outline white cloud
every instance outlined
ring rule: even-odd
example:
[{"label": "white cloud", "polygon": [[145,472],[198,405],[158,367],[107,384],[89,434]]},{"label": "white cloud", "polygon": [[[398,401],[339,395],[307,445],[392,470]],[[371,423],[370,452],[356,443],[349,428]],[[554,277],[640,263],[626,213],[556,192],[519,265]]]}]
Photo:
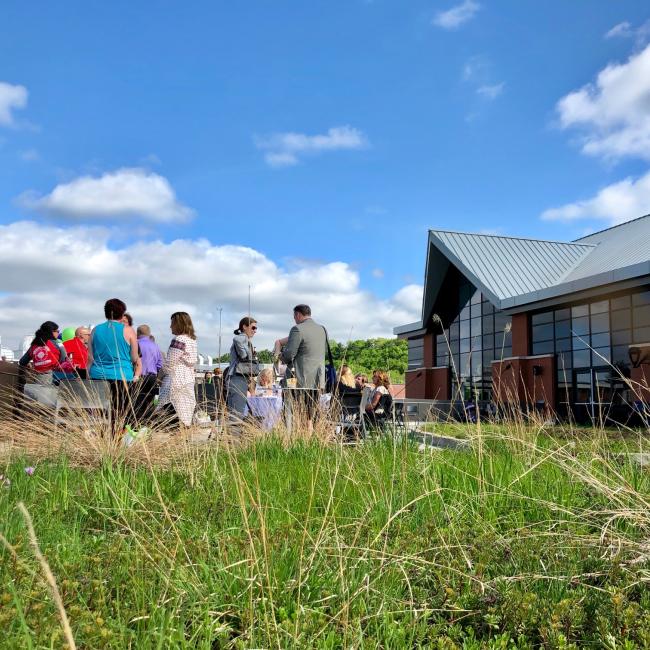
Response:
[{"label": "white cloud", "polygon": [[380,268],[376,268],[372,270],[372,276],[377,279],[383,279],[385,275],[384,271]]},{"label": "white cloud", "polygon": [[198,331],[200,351],[214,354],[218,344],[218,308],[223,307],[223,329],[222,352],[228,351],[232,333],[240,317],[248,313],[248,286],[251,290],[252,312],[261,324],[257,347],[269,347],[276,338],[285,335],[292,324],[292,306],[307,301],[312,307],[315,319],[325,324],[334,340],[391,335],[394,326],[419,319],[423,288],[418,285],[406,285],[391,298],[383,299],[361,288],[359,274],[346,262],[301,263],[289,268],[282,267],[255,249],[233,245],[214,245],[206,240],[147,241],[116,248],[104,229],[80,226],[63,228],[22,221],[0,227],[0,333],[5,344],[14,345],[46,319],[52,319],[64,326],[102,321],[102,306],[107,298],[117,296],[125,300],[136,322],[150,324],[159,342],[165,346],[169,339],[169,315],[175,310],[187,310],[192,316]]},{"label": "white cloud", "polygon": [[459,5],[455,6],[448,10],[440,12],[433,19],[433,24],[442,28],[450,30],[456,29],[473,18],[480,8],[480,4],[472,0],[465,0]]},{"label": "white cloud", "polygon": [[14,85],[4,82],[0,82],[0,125],[5,126],[11,126],[15,125],[13,111],[17,109],[22,109],[27,105],[28,93],[27,89],[21,85]]},{"label": "white cloud", "polygon": [[47,195],[39,196],[32,192],[25,193],[18,198],[19,205],[33,210],[75,220],[99,220],[103,219],[137,217],[153,222],[162,223],[186,221],[192,217],[193,211],[177,201],[174,191],[167,179],[153,172],[140,168],[123,168],[112,172],[108,172],[99,177],[83,176],[70,182],[58,185]]},{"label": "white cloud", "polygon": [[596,196],[589,199],[546,210],[541,217],[546,220],[556,220],[571,221],[583,219],[592,219],[603,220],[612,225],[624,222],[650,213],[650,171],[638,179],[628,178],[608,186],[599,191]]},{"label": "white cloud", "polygon": [[265,151],[265,160],[271,167],[282,167],[296,165],[303,156],[316,154],[329,151],[346,150],[356,150],[368,146],[367,137],[359,130],[348,125],[330,128],[326,134],[309,135],[291,132],[273,134],[269,136],[255,138],[255,143],[258,149]]},{"label": "white cloud", "polygon": [[489,100],[494,100],[500,95],[501,95],[505,86],[505,82],[489,85],[484,85],[480,86],[477,90],[477,94]]},{"label": "white cloud", "polygon": [[646,43],[650,37],[650,20],[648,20],[638,27],[634,28],[629,21],[622,22],[616,25],[605,34],[605,39],[620,38],[631,38],[635,40],[637,46],[640,47]]},{"label": "white cloud", "polygon": [[583,129],[582,152],[614,160],[629,156],[650,160],[650,44],[643,50],[633,55],[624,64],[610,64],[600,71],[595,82],[565,96],[557,104],[561,127],[566,129],[575,127]]}]

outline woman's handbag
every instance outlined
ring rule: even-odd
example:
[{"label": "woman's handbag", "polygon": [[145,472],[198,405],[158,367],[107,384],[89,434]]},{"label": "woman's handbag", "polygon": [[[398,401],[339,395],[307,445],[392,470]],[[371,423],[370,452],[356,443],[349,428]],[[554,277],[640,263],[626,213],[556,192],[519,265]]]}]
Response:
[{"label": "woman's handbag", "polygon": [[250,377],[258,375],[260,371],[259,362],[255,359],[251,359],[253,360],[239,361],[235,367],[235,374],[238,374]]}]

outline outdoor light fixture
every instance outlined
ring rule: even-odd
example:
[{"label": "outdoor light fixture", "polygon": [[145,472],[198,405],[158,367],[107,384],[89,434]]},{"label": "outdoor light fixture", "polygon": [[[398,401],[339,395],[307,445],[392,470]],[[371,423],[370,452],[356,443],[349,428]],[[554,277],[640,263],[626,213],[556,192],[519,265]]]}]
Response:
[{"label": "outdoor light fixture", "polygon": [[629,357],[633,367],[638,368],[640,364],[641,354],[641,349],[638,347],[629,347]]},{"label": "outdoor light fixture", "polygon": [[532,368],[532,372],[534,376],[541,376],[543,373],[543,366],[539,365],[533,365]]}]

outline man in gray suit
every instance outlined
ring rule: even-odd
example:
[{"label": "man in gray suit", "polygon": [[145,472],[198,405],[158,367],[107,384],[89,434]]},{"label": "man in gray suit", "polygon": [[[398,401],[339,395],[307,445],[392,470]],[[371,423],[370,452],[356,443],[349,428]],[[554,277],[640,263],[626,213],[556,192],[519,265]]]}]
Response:
[{"label": "man in gray suit", "polygon": [[297,387],[302,389],[307,411],[308,427],[310,432],[313,428],[313,417],[318,404],[319,392],[325,388],[325,358],[327,347],[327,336],[324,327],[316,323],[311,317],[311,308],[307,305],[302,304],[294,307],[293,315],[296,325],[291,328],[289,336],[281,353],[282,361],[293,368],[295,374]]}]

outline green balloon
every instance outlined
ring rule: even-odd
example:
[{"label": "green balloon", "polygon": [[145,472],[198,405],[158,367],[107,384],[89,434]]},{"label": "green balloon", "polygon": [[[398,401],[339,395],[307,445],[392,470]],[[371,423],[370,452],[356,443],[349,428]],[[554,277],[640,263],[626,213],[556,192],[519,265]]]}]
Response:
[{"label": "green balloon", "polygon": [[75,336],[75,329],[71,327],[67,327],[62,331],[61,336],[62,341],[65,342],[74,338]]}]

